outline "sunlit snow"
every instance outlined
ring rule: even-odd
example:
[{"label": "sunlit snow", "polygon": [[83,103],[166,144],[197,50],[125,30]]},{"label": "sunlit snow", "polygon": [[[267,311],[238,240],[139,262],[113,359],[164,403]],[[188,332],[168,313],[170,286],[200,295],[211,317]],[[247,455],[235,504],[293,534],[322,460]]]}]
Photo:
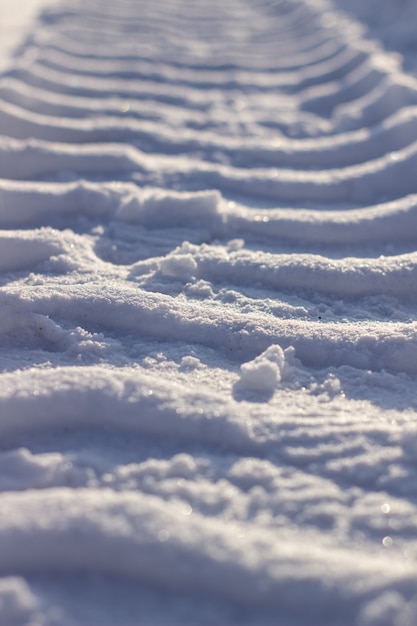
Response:
[{"label": "sunlit snow", "polygon": [[417,83],[416,4],[411,0],[195,0],[25,0],[0,2],[0,626],[414,626],[417,622],[417,298]]}]

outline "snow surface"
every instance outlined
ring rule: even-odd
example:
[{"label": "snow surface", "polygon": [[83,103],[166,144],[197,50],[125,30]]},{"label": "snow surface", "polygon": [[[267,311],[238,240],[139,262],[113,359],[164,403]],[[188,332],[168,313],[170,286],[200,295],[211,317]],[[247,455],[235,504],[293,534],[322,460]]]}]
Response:
[{"label": "snow surface", "polygon": [[30,37],[30,33],[33,28],[33,23],[40,10],[51,4],[53,0],[0,0],[0,71],[4,72],[12,62],[12,56],[18,52],[20,46],[26,37]]},{"label": "snow surface", "polygon": [[[417,622],[417,93],[415,29],[416,2],[392,0],[195,0],[67,0],[63,3],[0,0],[0,613],[0,626],[229,625],[258,626],[414,626]],[[33,14],[44,7],[38,23]]]}]

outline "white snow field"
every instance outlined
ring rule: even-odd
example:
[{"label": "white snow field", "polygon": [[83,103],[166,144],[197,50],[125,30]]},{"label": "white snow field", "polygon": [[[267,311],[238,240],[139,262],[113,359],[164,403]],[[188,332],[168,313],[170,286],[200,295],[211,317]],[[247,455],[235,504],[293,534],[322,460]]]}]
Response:
[{"label": "white snow field", "polygon": [[1,77],[0,83],[0,626],[416,626],[417,614],[417,104],[415,2],[328,0],[69,0],[46,4],[37,22],[17,1],[0,0]]}]

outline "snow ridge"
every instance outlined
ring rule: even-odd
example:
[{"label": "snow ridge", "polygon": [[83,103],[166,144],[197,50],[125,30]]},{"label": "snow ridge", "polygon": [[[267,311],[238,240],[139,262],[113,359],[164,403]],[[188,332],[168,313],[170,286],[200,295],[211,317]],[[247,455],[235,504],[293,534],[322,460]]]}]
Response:
[{"label": "snow ridge", "polygon": [[[99,624],[221,623],[329,626],[412,625],[417,613],[415,578],[417,510],[414,497],[416,444],[414,379],[417,373],[416,256],[417,79],[401,72],[397,59],[364,37],[357,23],[321,0],[144,1],[73,0],[46,10],[11,69],[0,77],[0,435],[0,624],[87,624],[92,605]],[[68,589],[79,595],[78,604],[69,600]]]}]

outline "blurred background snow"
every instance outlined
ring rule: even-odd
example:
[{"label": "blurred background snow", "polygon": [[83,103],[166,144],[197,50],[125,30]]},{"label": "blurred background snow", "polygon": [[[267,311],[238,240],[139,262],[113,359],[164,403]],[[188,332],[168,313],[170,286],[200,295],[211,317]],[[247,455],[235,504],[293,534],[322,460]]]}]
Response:
[{"label": "blurred background snow", "polygon": [[[395,51],[401,50],[407,52],[404,59],[404,70],[417,72],[417,35],[416,31],[417,19],[417,0],[329,0],[335,7],[348,13],[358,19],[369,28],[369,36],[380,38],[387,49]],[[10,56],[16,48],[23,40],[25,35],[33,25],[33,20],[42,8],[51,3],[53,0],[0,0],[0,71],[4,71],[10,61]]]},{"label": "blurred background snow", "polygon": [[0,72],[6,70],[12,54],[22,41],[27,33],[33,29],[33,21],[41,9],[48,4],[48,0],[0,0]]},{"label": "blurred background snow", "polygon": [[377,38],[382,42],[386,49],[401,53],[403,66],[406,71],[415,73],[417,69],[417,0],[333,0],[333,4],[339,9],[360,20],[364,26],[369,29],[367,35],[372,38]]}]

